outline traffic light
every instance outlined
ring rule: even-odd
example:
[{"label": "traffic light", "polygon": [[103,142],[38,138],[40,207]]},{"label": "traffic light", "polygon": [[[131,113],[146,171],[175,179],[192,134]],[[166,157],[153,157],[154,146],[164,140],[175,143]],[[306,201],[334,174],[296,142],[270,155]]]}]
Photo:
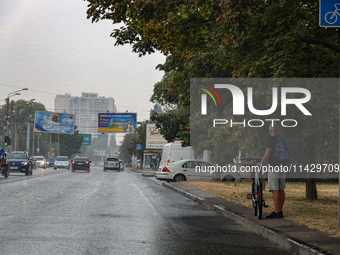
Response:
[{"label": "traffic light", "polygon": [[8,136],[5,136],[5,140],[4,145],[7,146],[9,145],[9,140],[10,140]]},{"label": "traffic light", "polygon": [[12,143],[12,139],[10,137],[8,140],[8,145],[11,145]]}]

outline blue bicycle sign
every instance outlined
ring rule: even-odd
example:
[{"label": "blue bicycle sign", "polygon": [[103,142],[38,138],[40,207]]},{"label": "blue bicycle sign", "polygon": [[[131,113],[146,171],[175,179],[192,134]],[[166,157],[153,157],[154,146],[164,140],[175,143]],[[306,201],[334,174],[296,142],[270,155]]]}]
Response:
[{"label": "blue bicycle sign", "polygon": [[340,3],[338,4],[334,4],[335,8],[334,12],[329,12],[325,15],[325,19],[328,24],[333,24],[337,21],[337,17],[340,16],[340,13],[338,12],[340,9]]},{"label": "blue bicycle sign", "polygon": [[340,16],[340,0],[320,0],[320,12],[319,16],[320,22],[320,26],[325,27],[340,27],[340,18],[337,17]]}]

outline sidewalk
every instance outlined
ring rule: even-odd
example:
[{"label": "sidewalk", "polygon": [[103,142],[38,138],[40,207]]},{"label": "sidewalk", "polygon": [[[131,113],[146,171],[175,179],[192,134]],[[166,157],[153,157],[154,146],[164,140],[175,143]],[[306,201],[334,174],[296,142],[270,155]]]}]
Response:
[{"label": "sidewalk", "polygon": [[201,190],[178,183],[170,183],[162,182],[162,185],[179,193],[207,207],[224,216],[232,219],[246,228],[261,235],[285,249],[292,251],[298,254],[340,254],[340,239],[329,237],[324,233],[314,229],[309,228],[303,225],[283,218],[281,219],[266,219],[267,213],[263,213],[262,219],[258,220],[252,213],[252,210],[240,204],[228,201],[223,198]]}]

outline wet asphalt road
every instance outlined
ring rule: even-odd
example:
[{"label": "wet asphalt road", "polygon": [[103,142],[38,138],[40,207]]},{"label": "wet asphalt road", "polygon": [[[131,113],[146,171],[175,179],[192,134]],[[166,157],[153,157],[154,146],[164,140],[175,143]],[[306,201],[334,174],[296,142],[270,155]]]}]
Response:
[{"label": "wet asphalt road", "polygon": [[57,170],[49,169],[43,171],[39,169],[35,170],[32,176],[27,177],[22,174],[11,174],[8,179],[0,178],[0,254],[6,254],[292,254],[279,248],[274,244],[238,225],[232,221],[221,216],[209,210],[181,195],[168,189],[137,173],[126,169],[122,172],[112,171],[103,172],[100,167],[92,167],[90,174],[82,171]]}]

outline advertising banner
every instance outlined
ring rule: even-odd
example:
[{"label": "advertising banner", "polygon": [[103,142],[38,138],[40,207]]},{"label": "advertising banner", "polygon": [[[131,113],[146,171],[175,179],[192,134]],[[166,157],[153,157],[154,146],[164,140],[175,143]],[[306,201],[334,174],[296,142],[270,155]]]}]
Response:
[{"label": "advertising banner", "polygon": [[146,131],[146,148],[151,149],[161,149],[165,146],[164,145],[168,143],[167,140],[164,139],[160,131],[157,129],[155,124],[147,124]]},{"label": "advertising banner", "polygon": [[57,113],[49,112],[36,112],[35,114],[35,118],[34,131],[37,132],[62,133],[67,134],[73,134],[74,132],[74,115],[72,114]]},{"label": "advertising banner", "polygon": [[91,145],[91,134],[79,134],[79,135],[84,137],[83,140],[83,141],[82,145]]},{"label": "advertising banner", "polygon": [[137,114],[135,113],[98,113],[98,132],[122,133],[133,133],[136,131],[137,125]]}]

